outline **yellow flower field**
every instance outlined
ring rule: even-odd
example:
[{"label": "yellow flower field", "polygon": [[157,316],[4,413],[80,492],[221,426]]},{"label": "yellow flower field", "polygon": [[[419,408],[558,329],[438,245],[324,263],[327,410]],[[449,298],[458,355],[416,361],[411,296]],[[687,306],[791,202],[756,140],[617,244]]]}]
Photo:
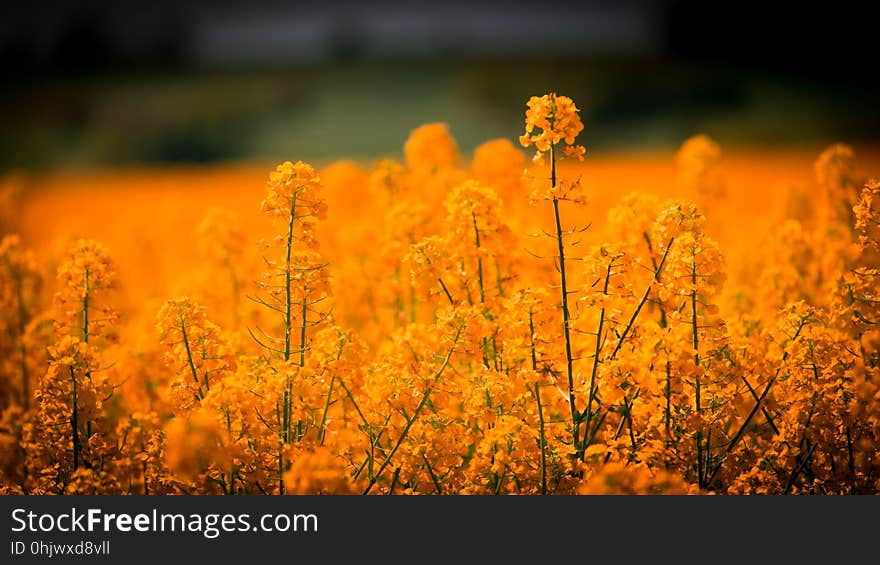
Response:
[{"label": "yellow flower field", "polygon": [[726,149],[704,134],[683,141],[679,152],[591,156],[592,141],[574,100],[551,93],[525,101],[522,137],[488,140],[471,154],[462,154],[454,139],[455,123],[416,126],[403,144],[403,160],[275,164],[6,175],[0,188],[0,493],[23,494],[879,494],[880,483],[880,183],[880,148],[836,144],[824,149]]}]

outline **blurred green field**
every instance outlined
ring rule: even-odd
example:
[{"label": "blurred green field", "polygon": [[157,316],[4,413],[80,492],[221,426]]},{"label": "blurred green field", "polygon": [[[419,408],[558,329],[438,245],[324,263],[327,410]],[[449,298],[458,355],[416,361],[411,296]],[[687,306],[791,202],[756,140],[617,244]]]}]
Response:
[{"label": "blurred green field", "polygon": [[706,132],[726,147],[797,146],[821,147],[836,141],[876,142],[880,113],[875,93],[781,76],[660,60],[614,58],[606,60],[462,61],[370,63],[232,72],[159,70],[19,80],[5,85],[0,110],[0,170],[90,169],[128,165],[190,162],[360,159],[400,156],[400,140],[421,123],[446,121],[464,153],[491,137],[516,138],[520,133],[524,103],[530,95],[554,90],[578,100],[585,124],[584,142],[592,153],[672,149],[693,133]]}]

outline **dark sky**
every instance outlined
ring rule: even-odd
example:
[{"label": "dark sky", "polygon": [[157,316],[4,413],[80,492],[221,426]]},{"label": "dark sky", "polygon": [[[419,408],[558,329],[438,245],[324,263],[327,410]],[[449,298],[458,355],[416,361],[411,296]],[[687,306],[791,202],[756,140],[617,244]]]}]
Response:
[{"label": "dark sky", "polygon": [[808,3],[683,0],[524,1],[490,2],[361,1],[285,2],[274,0],[154,0],[147,2],[88,0],[75,2],[46,0],[41,2],[5,2],[0,10],[0,59],[8,75],[139,69],[147,66],[236,68],[263,67],[282,64],[324,64],[346,59],[428,59],[440,57],[606,56],[633,55],[686,59],[801,75],[810,78],[876,86],[876,72],[870,67],[874,51],[871,23],[861,3],[839,0],[820,9]]}]

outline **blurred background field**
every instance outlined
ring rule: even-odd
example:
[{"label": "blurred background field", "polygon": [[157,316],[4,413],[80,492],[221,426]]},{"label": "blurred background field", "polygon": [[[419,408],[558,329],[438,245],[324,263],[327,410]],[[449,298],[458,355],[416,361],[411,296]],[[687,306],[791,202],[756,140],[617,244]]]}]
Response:
[{"label": "blurred background field", "polygon": [[[256,252],[260,240],[271,237],[280,228],[259,209],[271,164],[215,163],[211,164],[168,164],[99,171],[59,171],[34,175],[9,175],[2,189],[16,196],[8,228],[18,232],[40,259],[48,279],[76,238],[92,238],[105,244],[117,259],[120,295],[115,299],[126,313],[123,333],[140,338],[152,323],[156,310],[168,296],[193,295],[206,300],[202,293],[218,283],[203,278],[214,275],[201,248],[203,223],[217,208],[231,211],[239,221],[246,249]],[[736,149],[724,152],[717,171],[725,197],[710,210],[700,201],[707,218],[707,233],[718,241],[724,253],[729,279],[724,291],[725,305],[735,307],[739,289],[753,287],[756,261],[777,227],[792,217],[806,222],[817,214],[821,201],[814,166],[818,153],[804,147],[756,150]],[[367,307],[370,292],[362,271],[381,263],[381,252],[366,244],[383,232],[383,210],[377,208],[370,179],[374,163],[349,160],[328,161],[319,168],[329,209],[327,219],[317,227],[322,253],[328,258],[333,285],[340,290],[334,297],[338,319],[360,331],[373,330]],[[674,151],[656,150],[617,155],[609,154],[587,158],[583,164],[563,163],[564,175],[580,176],[588,203],[583,209],[563,203],[563,214],[572,225],[591,227],[577,238],[581,247],[617,239],[607,213],[632,193],[646,193],[662,198],[695,199],[693,192],[680,184]],[[521,248],[529,253],[551,253],[547,240],[534,235],[554,229],[545,206],[530,206],[527,188],[518,184],[503,191],[501,214],[516,230]],[[880,147],[857,146],[855,178],[880,178]],[[259,261],[240,266],[248,292],[257,276]],[[459,161],[464,171],[470,171],[471,154],[463,153]],[[439,221],[447,212],[439,205],[432,214]],[[444,194],[425,196],[439,202]],[[405,138],[396,141],[401,152]]]},{"label": "blurred background field", "polygon": [[[590,206],[580,219],[595,226],[585,238],[600,241],[605,212],[631,190],[677,197],[674,154],[686,138],[702,132],[719,142],[728,197],[724,214],[709,214],[711,226],[733,264],[744,261],[768,227],[814,201],[813,160],[836,141],[852,145],[863,177],[880,175],[880,82],[872,71],[870,35],[855,3],[842,2],[821,13],[749,2],[705,4],[688,0],[637,0],[537,3],[523,2],[353,2],[206,1],[133,3],[96,0],[80,3],[4,4],[0,21],[0,58],[5,70],[0,101],[0,172],[9,202],[6,231],[18,231],[50,270],[74,237],[96,238],[120,253],[121,278],[134,307],[185,290],[193,260],[194,231],[208,210],[219,205],[239,212],[253,243],[269,228],[258,211],[267,172],[282,160],[314,162],[328,178],[331,213],[323,238],[337,269],[346,270],[346,233],[356,229],[334,218],[356,218],[369,195],[353,193],[379,158],[403,159],[403,142],[422,123],[447,123],[466,167],[478,145],[497,138],[515,141],[522,132],[523,111],[529,96],[555,91],[576,99],[586,128],[579,139],[590,153],[582,171]],[[507,194],[505,208],[522,221],[530,215],[524,194]]]},{"label": "blurred background field", "polygon": [[0,101],[0,171],[22,169],[32,171],[238,161],[272,164],[285,159],[324,160],[400,157],[402,141],[415,126],[430,122],[447,122],[465,154],[494,136],[513,139],[520,133],[524,103],[529,96],[553,90],[578,100],[586,127],[583,140],[593,154],[673,150],[690,135],[707,132],[724,147],[801,147],[814,152],[838,140],[857,145],[875,145],[880,118],[878,78],[872,70],[869,21],[859,16],[858,4],[844,1],[819,12],[753,2],[705,4],[691,1],[643,0],[538,3],[400,2],[236,2],[194,0],[187,2],[89,2],[7,3],[0,19],[0,60],[5,70]]}]

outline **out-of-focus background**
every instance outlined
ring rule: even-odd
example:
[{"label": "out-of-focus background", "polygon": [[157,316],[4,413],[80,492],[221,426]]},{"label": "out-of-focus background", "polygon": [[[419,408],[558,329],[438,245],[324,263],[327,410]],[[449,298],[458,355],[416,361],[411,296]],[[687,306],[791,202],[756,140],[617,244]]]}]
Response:
[{"label": "out-of-focus background", "polygon": [[365,159],[399,155],[408,133],[423,122],[446,121],[464,153],[493,136],[514,139],[521,133],[524,104],[530,95],[556,90],[579,103],[586,128],[581,140],[592,153],[673,149],[693,133],[708,132],[724,147],[795,146],[820,149],[834,141],[874,145],[880,130],[880,85],[871,20],[857,2],[842,0],[818,10],[805,3],[634,0],[478,3],[459,0],[439,2],[364,1],[284,2],[269,0],[189,0],[46,2],[7,2],[0,9],[0,62],[3,72],[0,100],[0,171],[69,169],[191,162]]}]

